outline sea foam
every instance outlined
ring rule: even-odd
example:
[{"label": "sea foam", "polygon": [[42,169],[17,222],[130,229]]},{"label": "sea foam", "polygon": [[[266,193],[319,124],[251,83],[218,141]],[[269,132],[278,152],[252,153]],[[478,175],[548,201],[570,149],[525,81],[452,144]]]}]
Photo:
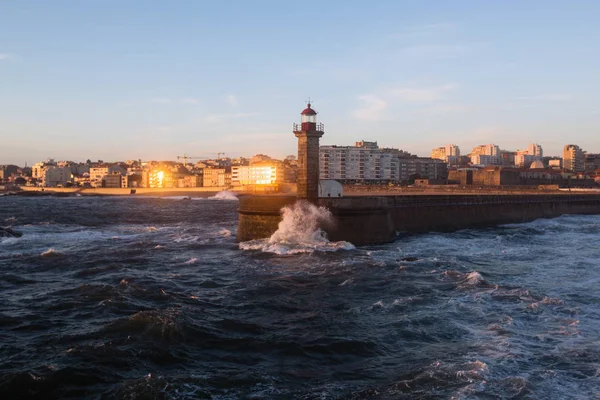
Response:
[{"label": "sea foam", "polygon": [[224,200],[233,201],[237,201],[239,200],[235,194],[233,192],[229,191],[222,191],[217,193],[213,196],[206,198],[209,200],[219,200],[223,201]]},{"label": "sea foam", "polygon": [[332,216],[329,210],[323,207],[318,207],[306,201],[298,201],[292,205],[284,207],[281,211],[283,217],[276,230],[270,238],[247,241],[239,244],[240,249],[247,250],[257,250],[279,254],[294,254],[318,251],[324,252],[355,249],[355,246],[348,242],[343,241],[335,242],[330,242],[321,226],[332,224]]}]

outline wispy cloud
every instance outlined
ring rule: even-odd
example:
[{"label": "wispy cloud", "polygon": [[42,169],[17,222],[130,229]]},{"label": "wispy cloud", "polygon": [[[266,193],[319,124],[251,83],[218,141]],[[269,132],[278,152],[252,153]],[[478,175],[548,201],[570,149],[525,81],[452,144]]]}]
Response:
[{"label": "wispy cloud", "polygon": [[569,94],[541,94],[543,95],[526,96],[516,97],[515,100],[528,101],[553,102],[560,102],[571,101],[573,100],[573,96]]},{"label": "wispy cloud", "polygon": [[259,114],[257,113],[232,113],[228,114],[213,114],[205,116],[204,119],[207,122],[221,122],[225,120],[237,119],[251,117],[256,116]]},{"label": "wispy cloud", "polygon": [[17,55],[8,53],[0,53],[0,60],[15,60],[18,58]]},{"label": "wispy cloud", "polygon": [[379,121],[383,119],[388,105],[386,101],[375,95],[363,95],[358,98],[362,103],[360,107],[353,112],[353,116],[359,120],[370,121]]},{"label": "wispy cloud", "polygon": [[238,104],[238,100],[236,96],[232,94],[225,96],[225,98],[226,102],[230,105],[232,106],[236,106]]},{"label": "wispy cloud", "polygon": [[398,101],[414,103],[428,102],[432,102],[440,100],[443,98],[444,93],[455,89],[459,86],[453,83],[449,83],[440,86],[415,88],[416,87],[402,87],[391,89],[389,92],[392,98]]},{"label": "wispy cloud", "polygon": [[353,116],[357,119],[367,121],[381,121],[386,120],[390,109],[396,108],[409,105],[418,106],[421,110],[434,112],[438,114],[462,111],[466,109],[465,105],[451,103],[445,100],[446,94],[459,87],[459,85],[454,83],[448,83],[437,86],[418,87],[414,86],[401,86],[392,88],[369,94],[365,94],[358,97],[362,105],[353,112]]}]

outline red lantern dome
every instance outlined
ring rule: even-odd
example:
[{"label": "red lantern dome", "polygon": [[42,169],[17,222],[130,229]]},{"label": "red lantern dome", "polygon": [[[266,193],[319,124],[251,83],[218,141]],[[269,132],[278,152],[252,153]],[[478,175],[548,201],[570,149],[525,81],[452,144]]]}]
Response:
[{"label": "red lantern dome", "polygon": [[318,113],[313,109],[312,110],[311,105],[309,102],[307,105],[307,108],[302,111],[301,114],[301,115],[314,116]]},{"label": "red lantern dome", "polygon": [[316,117],[317,113],[313,108],[312,110],[311,105],[312,104],[308,103],[307,108],[302,111],[301,114],[301,121],[303,124],[307,123],[316,124]]}]

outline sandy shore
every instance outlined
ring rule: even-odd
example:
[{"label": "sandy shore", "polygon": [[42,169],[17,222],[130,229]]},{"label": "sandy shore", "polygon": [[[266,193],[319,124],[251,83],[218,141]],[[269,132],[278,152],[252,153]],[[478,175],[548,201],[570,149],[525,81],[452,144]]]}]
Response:
[{"label": "sandy shore", "polygon": [[[200,197],[204,198],[213,196],[225,190],[225,188],[216,187],[204,188],[173,188],[165,189],[143,188],[129,189],[131,188],[50,188],[28,187],[22,187],[20,191],[16,192],[20,195],[28,196],[45,195],[61,195],[68,196],[72,195],[91,196],[117,196],[140,197]],[[9,192],[16,193],[14,190]]]}]

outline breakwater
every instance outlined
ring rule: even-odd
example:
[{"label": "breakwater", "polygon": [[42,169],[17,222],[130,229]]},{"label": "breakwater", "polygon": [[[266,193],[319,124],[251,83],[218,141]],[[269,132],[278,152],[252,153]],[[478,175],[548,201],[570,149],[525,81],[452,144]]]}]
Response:
[{"label": "breakwater", "polygon": [[[347,241],[357,245],[383,243],[392,241],[398,232],[407,232],[454,231],[462,229],[532,221],[541,218],[551,218],[566,214],[600,214],[600,194],[519,194],[485,195],[456,194],[452,195],[421,195],[326,198],[319,199],[317,204],[330,210],[334,218],[333,224],[323,227],[332,241]],[[297,201],[295,196],[241,196],[238,210],[238,241],[243,241],[269,237],[276,231],[281,218],[280,209]]]}]

